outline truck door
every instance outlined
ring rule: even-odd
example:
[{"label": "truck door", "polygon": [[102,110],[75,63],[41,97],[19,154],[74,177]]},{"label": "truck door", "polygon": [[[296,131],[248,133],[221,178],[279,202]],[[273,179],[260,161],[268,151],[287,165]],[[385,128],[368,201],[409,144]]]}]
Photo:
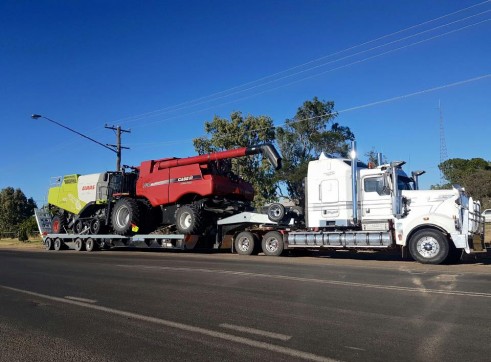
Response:
[{"label": "truck door", "polygon": [[362,210],[362,221],[386,220],[392,218],[392,201],[389,189],[384,187],[383,175],[375,175],[373,176],[367,176],[362,179],[362,198],[361,202]]}]

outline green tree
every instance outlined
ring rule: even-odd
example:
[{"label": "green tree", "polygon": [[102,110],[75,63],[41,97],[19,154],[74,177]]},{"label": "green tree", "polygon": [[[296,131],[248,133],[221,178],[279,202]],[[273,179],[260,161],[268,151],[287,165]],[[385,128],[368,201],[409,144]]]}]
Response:
[{"label": "green tree", "polygon": [[491,207],[491,163],[481,158],[464,159],[458,158],[453,158],[445,161],[439,165],[439,167],[448,183],[441,185],[433,185],[431,189],[444,189],[451,188],[451,184],[458,184],[464,187],[475,199],[480,200],[484,208],[488,208]]},{"label": "green tree", "polygon": [[[273,120],[267,116],[255,116],[249,115],[244,117],[241,112],[233,112],[229,120],[215,116],[213,120],[209,122],[205,122],[205,131],[208,135],[208,138],[202,137],[193,140],[194,147],[199,154],[221,151],[241,147],[247,147],[259,144],[274,142],[274,133]],[[259,155],[233,159],[231,159],[233,172],[252,184],[255,190],[255,205],[259,206],[276,198],[276,181],[274,175],[274,169],[267,160],[262,159]]]},{"label": "green tree", "polygon": [[20,189],[15,189],[11,187],[8,187],[0,191],[0,231],[15,231],[22,222],[32,216],[35,208],[36,204],[32,198],[28,199]]},{"label": "green tree", "polygon": [[283,168],[278,175],[280,180],[286,186],[286,190],[290,198],[297,201],[302,207],[305,203],[304,188],[303,181],[307,174],[308,162],[317,158],[321,152],[346,156],[349,149],[348,141],[354,140],[354,135],[348,127],[341,126],[333,120],[338,116],[334,109],[334,101],[322,101],[315,97],[311,100],[306,101],[298,109],[293,119],[286,120],[285,125],[277,128],[276,137],[283,159]]},{"label": "green tree", "polygon": [[[376,148],[372,148],[371,150],[365,153],[365,155],[367,158],[367,164],[369,164],[371,163],[376,166],[379,166],[378,159],[378,152],[374,149]],[[382,164],[387,164],[388,162],[387,158],[383,155],[382,156]]]}]

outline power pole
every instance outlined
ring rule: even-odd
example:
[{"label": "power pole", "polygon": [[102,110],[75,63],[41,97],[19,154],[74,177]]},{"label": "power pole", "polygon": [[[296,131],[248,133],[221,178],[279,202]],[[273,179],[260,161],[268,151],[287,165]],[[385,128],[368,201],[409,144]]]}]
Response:
[{"label": "power pole", "polygon": [[125,147],[121,146],[121,134],[122,132],[131,133],[131,130],[126,130],[121,128],[121,126],[108,126],[106,123],[105,127],[106,129],[110,129],[116,132],[116,145],[107,144],[109,145],[107,146],[113,147],[115,150],[117,157],[116,171],[120,171],[121,169],[121,150],[124,149],[129,149],[129,147]]}]

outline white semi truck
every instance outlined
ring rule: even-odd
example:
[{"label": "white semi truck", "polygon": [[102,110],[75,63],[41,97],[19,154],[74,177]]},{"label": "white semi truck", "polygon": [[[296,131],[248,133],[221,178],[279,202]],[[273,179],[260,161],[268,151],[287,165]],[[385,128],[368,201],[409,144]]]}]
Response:
[{"label": "white semi truck", "polygon": [[[479,202],[474,201],[461,187],[455,186],[450,190],[418,190],[418,176],[424,172],[414,172],[409,177],[402,169],[403,162],[394,162],[376,167],[370,167],[357,160],[354,141],[350,159],[328,157],[323,154],[316,160],[310,162],[305,183],[306,203],[304,208],[284,206],[276,203],[269,206],[266,213],[243,212],[217,220],[213,234],[214,248],[228,248],[241,254],[250,255],[261,251],[270,256],[280,256],[285,250],[306,249],[401,249],[404,255],[407,251],[418,262],[432,264],[458,261],[464,253],[486,253],[491,246],[484,240],[484,223]],[[194,247],[200,236],[153,234],[124,237],[120,235],[60,234],[49,234],[49,225],[45,225],[43,237],[47,248],[59,249],[60,245],[74,242],[78,251],[87,243],[87,249],[92,250],[99,246],[129,245],[138,242],[148,245],[186,249]]]}]

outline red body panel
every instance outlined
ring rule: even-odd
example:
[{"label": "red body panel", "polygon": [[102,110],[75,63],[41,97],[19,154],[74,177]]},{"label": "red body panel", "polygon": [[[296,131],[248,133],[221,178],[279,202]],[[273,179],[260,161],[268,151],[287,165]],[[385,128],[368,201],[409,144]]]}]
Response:
[{"label": "red body panel", "polygon": [[208,162],[219,160],[245,156],[247,148],[245,148],[180,159],[168,159],[154,160],[142,162],[136,187],[136,195],[147,198],[153,206],[177,203],[183,196],[193,194],[201,197],[216,196],[246,201],[253,201],[254,191],[251,184],[240,179],[234,180],[222,175],[211,174],[208,168]]}]

